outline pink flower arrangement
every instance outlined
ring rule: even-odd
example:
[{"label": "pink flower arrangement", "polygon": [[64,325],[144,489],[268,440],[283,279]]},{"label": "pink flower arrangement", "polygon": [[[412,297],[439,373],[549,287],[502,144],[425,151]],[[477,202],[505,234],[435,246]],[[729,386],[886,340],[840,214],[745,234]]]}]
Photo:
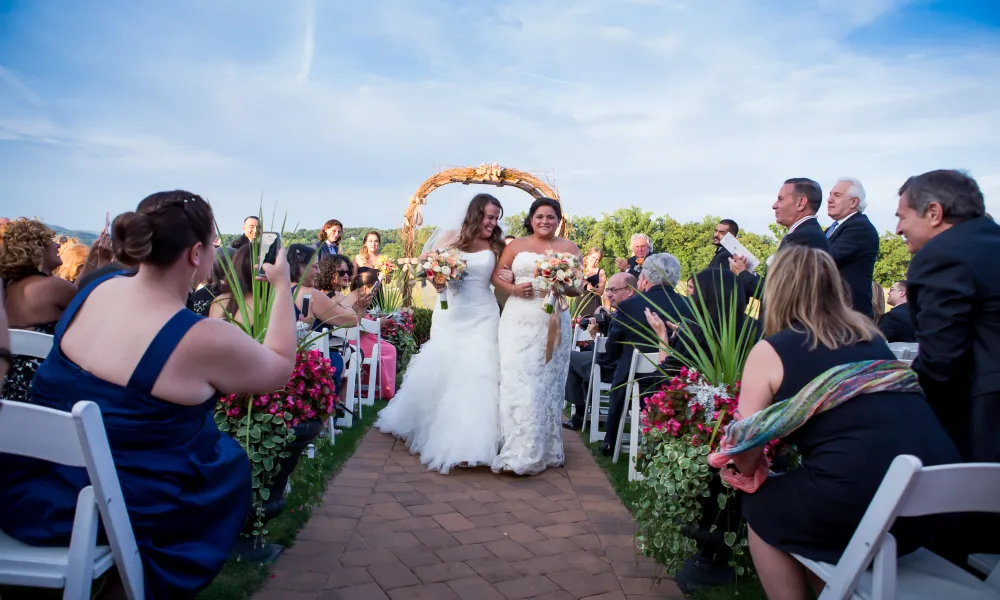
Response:
[{"label": "pink flower arrangement", "polygon": [[414,334],[415,330],[415,325],[412,313],[405,310],[399,312],[398,316],[394,314],[382,320],[381,331],[382,337],[390,341],[396,340],[400,335],[407,334]]},{"label": "pink flower arrangement", "polygon": [[[317,349],[298,353],[294,370],[291,378],[284,388],[271,393],[254,397],[251,402],[254,412],[262,411],[273,415],[286,412],[292,416],[287,425],[292,426],[311,420],[324,420],[334,412],[338,399],[334,391],[334,377],[338,376],[334,367]],[[238,419],[244,416],[247,406],[246,397],[234,394],[223,397],[219,403],[219,408],[229,418]]]}]

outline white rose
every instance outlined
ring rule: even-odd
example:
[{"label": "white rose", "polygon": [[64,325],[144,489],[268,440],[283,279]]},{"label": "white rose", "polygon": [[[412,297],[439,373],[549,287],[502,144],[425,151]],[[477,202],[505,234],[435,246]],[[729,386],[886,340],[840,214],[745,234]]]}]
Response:
[{"label": "white rose", "polygon": [[432,270],[435,272],[440,272],[442,271],[442,267],[439,265],[435,265]]},{"label": "white rose", "polygon": [[451,268],[448,266],[443,266],[440,271],[443,275],[447,276],[451,274]]}]

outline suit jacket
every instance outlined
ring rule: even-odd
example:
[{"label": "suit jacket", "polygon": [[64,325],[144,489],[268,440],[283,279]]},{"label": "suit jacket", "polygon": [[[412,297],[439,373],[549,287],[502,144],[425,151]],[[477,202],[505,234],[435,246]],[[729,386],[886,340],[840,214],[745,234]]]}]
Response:
[{"label": "suit jacket", "polygon": [[874,267],[879,251],[879,237],[877,231],[864,213],[856,213],[834,230],[829,238],[831,252],[842,278],[850,288],[853,309],[871,318],[875,317],[872,302],[872,282]]},{"label": "suit jacket", "polygon": [[721,246],[718,246],[716,252],[707,269],[720,268],[725,270],[729,270],[729,259],[733,256],[727,249]]},{"label": "suit jacket", "polygon": [[340,252],[340,246],[338,245],[331,249],[329,245],[324,241],[320,241],[313,246],[316,248],[317,252],[316,262],[330,258]]},{"label": "suit jacket", "polygon": [[630,274],[637,278],[638,278],[642,270],[642,266],[638,264],[636,256],[632,256],[627,259],[628,264],[628,268],[625,272]]},{"label": "suit jacket", "polygon": [[243,246],[249,244],[250,242],[249,238],[243,233],[241,236],[233,240],[230,246],[233,250],[237,250]]},{"label": "suit jacket", "polygon": [[888,342],[900,342],[913,343],[917,342],[916,333],[907,302],[893,308],[882,317],[878,324],[879,328],[885,336]]},{"label": "suit jacket", "polygon": [[[816,219],[808,219],[782,238],[778,249],[779,253],[785,247],[800,245],[823,250],[830,252],[830,245],[821,226]],[[763,293],[763,278],[749,271],[743,271],[737,276],[737,280],[743,287],[747,297],[761,298]]]},{"label": "suit jacket", "polygon": [[617,387],[627,381],[634,347],[639,348],[641,352],[657,352],[657,346],[651,343],[636,331],[652,334],[645,317],[645,308],[657,307],[670,319],[679,323],[691,318],[689,305],[686,299],[671,288],[656,286],[643,294],[632,297],[620,303],[609,325],[605,353],[598,357],[598,362],[605,366],[615,366],[612,394],[618,394],[624,399],[625,387]]},{"label": "suit jacket", "polygon": [[912,258],[907,275],[907,298],[919,348],[919,354],[912,366],[931,405],[967,460],[1000,461],[1000,436],[996,433],[1000,419],[1000,343],[1000,263],[995,258],[1000,252],[1000,226],[985,216],[954,225],[930,240]]}]

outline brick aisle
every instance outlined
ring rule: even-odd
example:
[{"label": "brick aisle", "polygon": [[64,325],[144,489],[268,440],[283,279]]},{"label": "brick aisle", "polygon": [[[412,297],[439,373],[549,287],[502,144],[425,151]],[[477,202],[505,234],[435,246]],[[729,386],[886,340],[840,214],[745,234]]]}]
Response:
[{"label": "brick aisle", "polygon": [[447,477],[428,471],[395,439],[372,429],[328,489],[324,502],[298,536],[297,543],[278,559],[265,586],[254,596],[255,600],[453,600],[577,599],[624,600],[680,599],[684,597],[670,579],[655,580],[662,572],[650,559],[635,556],[632,519],[578,435],[565,432],[567,468],[549,470],[535,477],[496,476],[486,468],[453,470]]}]

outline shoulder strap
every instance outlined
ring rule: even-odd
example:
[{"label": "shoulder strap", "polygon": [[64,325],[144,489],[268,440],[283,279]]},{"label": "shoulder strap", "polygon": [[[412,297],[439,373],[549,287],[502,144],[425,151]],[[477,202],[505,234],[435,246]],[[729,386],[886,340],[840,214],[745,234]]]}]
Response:
[{"label": "shoulder strap", "polygon": [[96,278],[76,294],[64,311],[57,325],[55,332],[55,345],[58,346],[58,342],[82,305],[96,287],[108,280],[129,272],[125,268],[107,273],[101,276]]},{"label": "shoulder strap", "polygon": [[174,315],[161,329],[153,339],[135,368],[127,385],[128,389],[150,394],[164,366],[180,341],[193,326],[203,318],[184,307]]}]

